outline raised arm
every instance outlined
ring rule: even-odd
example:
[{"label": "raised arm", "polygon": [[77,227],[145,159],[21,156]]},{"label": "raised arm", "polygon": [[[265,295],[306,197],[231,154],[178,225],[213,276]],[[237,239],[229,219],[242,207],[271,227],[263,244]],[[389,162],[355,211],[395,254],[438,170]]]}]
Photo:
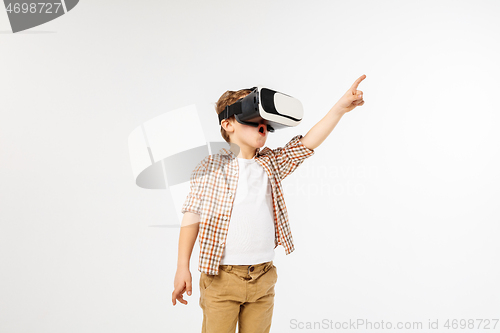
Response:
[{"label": "raised arm", "polygon": [[367,77],[363,75],[357,79],[351,87],[330,110],[319,122],[310,129],[305,136],[300,139],[304,146],[310,149],[315,149],[328,137],[344,114],[352,110],[356,107],[364,104],[363,95],[362,91],[357,90],[359,83]]}]

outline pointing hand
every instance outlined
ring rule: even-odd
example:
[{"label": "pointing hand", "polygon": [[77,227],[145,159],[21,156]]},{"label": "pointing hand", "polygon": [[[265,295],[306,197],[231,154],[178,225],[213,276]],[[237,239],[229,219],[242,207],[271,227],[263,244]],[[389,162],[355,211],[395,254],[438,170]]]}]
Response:
[{"label": "pointing hand", "polygon": [[366,75],[362,75],[362,76],[358,78],[350,88],[341,98],[336,104],[340,110],[345,113],[350,111],[354,109],[355,107],[360,106],[364,104],[363,96],[363,92],[357,89],[360,82],[366,78]]}]

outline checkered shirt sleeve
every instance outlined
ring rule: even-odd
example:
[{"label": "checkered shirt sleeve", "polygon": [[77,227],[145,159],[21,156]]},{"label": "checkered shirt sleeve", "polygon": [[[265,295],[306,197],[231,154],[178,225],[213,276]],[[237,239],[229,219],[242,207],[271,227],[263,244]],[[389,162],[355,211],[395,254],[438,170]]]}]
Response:
[{"label": "checkered shirt sleeve", "polygon": [[315,153],[313,149],[308,148],[299,140],[304,136],[300,135],[295,135],[284,147],[280,147],[272,150],[274,154],[278,164],[280,180],[282,180],[295,171],[304,161],[306,159],[311,156]]},{"label": "checkered shirt sleeve", "polygon": [[191,174],[190,181],[190,191],[181,209],[181,213],[190,212],[202,215],[201,207],[202,208],[203,197],[202,197],[206,179],[207,171],[206,164],[206,160],[203,160],[197,165]]}]

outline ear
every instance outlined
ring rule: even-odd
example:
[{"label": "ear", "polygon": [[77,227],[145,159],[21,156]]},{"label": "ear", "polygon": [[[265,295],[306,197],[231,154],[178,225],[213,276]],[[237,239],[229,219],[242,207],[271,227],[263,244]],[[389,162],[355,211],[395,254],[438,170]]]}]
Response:
[{"label": "ear", "polygon": [[227,132],[231,132],[234,131],[233,123],[234,123],[233,119],[226,119],[228,118],[221,120],[221,125]]}]

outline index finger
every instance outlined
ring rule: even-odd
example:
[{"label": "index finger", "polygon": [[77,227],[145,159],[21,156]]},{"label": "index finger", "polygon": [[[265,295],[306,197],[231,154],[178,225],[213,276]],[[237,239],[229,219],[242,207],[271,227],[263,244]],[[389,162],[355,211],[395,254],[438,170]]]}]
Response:
[{"label": "index finger", "polygon": [[357,88],[360,82],[366,78],[366,75],[363,75],[361,76],[355,81],[351,87],[351,92],[352,90],[355,94],[357,89]]}]

